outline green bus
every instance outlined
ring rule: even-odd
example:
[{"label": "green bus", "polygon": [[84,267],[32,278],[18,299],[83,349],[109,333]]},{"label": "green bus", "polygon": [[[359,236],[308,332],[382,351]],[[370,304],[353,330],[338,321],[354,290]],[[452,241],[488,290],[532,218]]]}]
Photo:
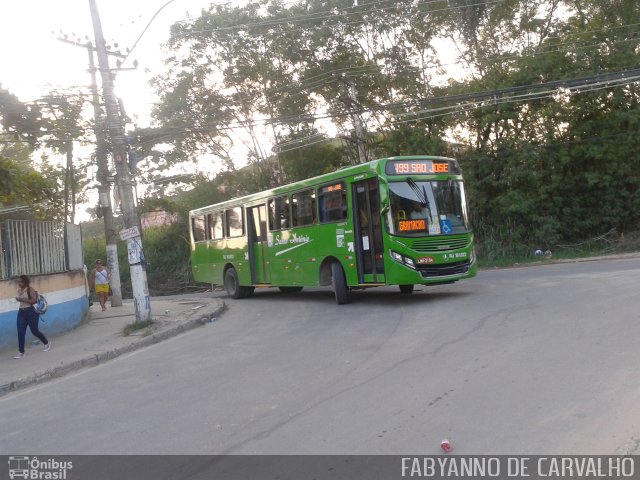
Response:
[{"label": "green bus", "polygon": [[350,290],[386,285],[398,285],[401,293],[410,294],[416,284],[444,284],[475,276],[477,269],[461,171],[457,161],[449,158],[428,156],[404,156],[376,160],[277,188],[190,211],[192,266],[195,280],[223,286],[231,298],[251,297],[256,287],[277,287],[283,292],[299,292],[303,287],[332,286],[337,304],[348,303]]}]

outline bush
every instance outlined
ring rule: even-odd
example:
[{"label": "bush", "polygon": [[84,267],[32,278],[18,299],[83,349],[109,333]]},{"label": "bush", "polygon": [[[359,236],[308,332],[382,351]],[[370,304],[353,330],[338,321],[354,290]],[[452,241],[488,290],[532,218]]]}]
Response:
[{"label": "bush", "polygon": [[[186,223],[177,224],[146,229],[143,233],[143,248],[146,260],[149,291],[152,296],[158,296],[174,294],[198,288],[193,281],[190,262],[190,248]],[[89,269],[93,268],[95,259],[105,259],[106,245],[104,236],[95,236],[84,239],[83,248],[85,262]],[[123,299],[132,297],[129,265],[125,242],[118,241],[118,254],[120,275]]]}]

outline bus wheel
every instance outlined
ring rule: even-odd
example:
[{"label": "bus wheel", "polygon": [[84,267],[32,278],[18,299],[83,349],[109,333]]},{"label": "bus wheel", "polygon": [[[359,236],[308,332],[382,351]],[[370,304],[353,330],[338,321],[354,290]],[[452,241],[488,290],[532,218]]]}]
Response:
[{"label": "bus wheel", "polygon": [[335,296],[336,302],[339,305],[345,304],[349,302],[348,288],[346,283],[346,279],[344,271],[342,267],[339,263],[333,263],[331,267],[332,277],[332,284]]},{"label": "bus wheel", "polygon": [[281,293],[295,293],[299,292],[303,290],[303,287],[297,286],[290,287],[278,287]]},{"label": "bus wheel", "polygon": [[224,286],[228,296],[234,299],[238,299],[243,298],[249,296],[253,293],[253,287],[244,287],[240,286],[237,273],[234,268],[230,268],[225,272],[224,281]]},{"label": "bus wheel", "polygon": [[403,294],[411,294],[414,290],[414,285],[412,284],[407,284],[403,285],[399,285],[400,291]]}]

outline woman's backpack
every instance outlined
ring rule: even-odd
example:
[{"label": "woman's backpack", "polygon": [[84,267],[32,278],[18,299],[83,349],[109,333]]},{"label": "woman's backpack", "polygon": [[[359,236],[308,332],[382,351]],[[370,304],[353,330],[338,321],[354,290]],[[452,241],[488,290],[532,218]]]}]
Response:
[{"label": "woman's backpack", "polygon": [[37,291],[34,289],[32,289],[36,296],[37,301],[33,306],[34,310],[40,315],[42,315],[46,313],[48,308],[48,303],[45,297]]}]

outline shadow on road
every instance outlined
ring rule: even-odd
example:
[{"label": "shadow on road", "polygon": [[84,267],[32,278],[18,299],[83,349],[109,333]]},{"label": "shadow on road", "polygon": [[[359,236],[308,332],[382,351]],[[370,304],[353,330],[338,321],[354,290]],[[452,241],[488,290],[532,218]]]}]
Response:
[{"label": "shadow on road", "polygon": [[[401,294],[397,289],[389,288],[373,288],[362,290],[355,290],[350,293],[350,304],[368,304],[374,306],[387,305],[391,303],[401,303],[405,305],[416,305],[449,299],[462,298],[473,294],[466,290],[455,291],[431,289],[427,287],[419,287],[411,294]],[[324,303],[328,306],[335,305],[333,292],[329,289],[310,289],[295,293],[283,293],[274,288],[267,288],[263,289],[257,289],[251,298],[239,300],[243,302],[261,300],[277,302],[288,304],[303,302]]]}]

